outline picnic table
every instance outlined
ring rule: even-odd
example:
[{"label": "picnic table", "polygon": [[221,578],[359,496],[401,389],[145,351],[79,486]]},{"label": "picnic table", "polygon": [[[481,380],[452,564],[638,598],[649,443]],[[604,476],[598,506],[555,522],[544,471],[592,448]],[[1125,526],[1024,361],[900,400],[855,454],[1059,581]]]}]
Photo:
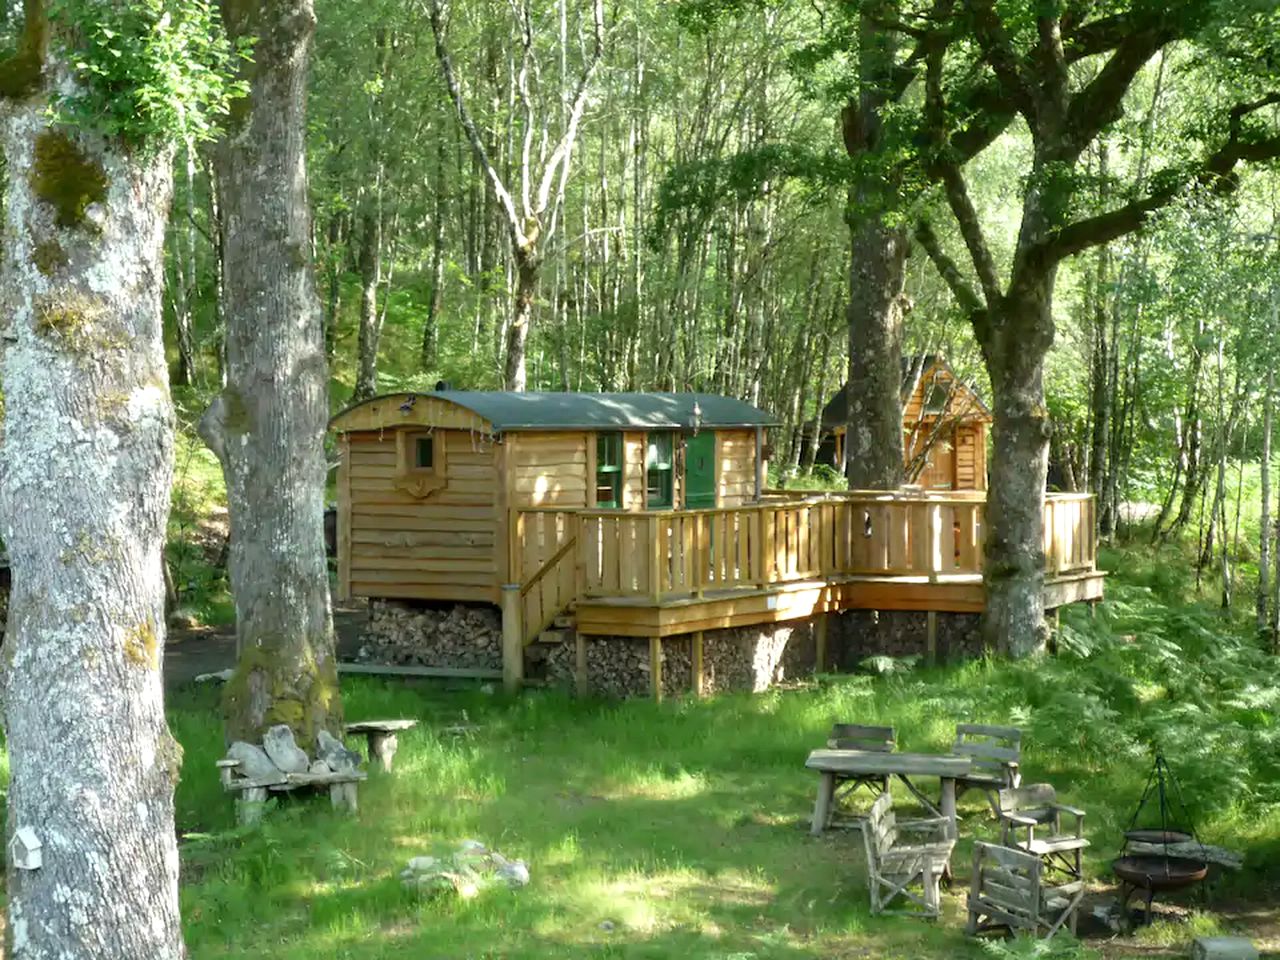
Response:
[{"label": "picnic table", "polygon": [[[809,754],[805,766],[818,772],[821,777],[814,809],[811,833],[816,836],[822,833],[827,823],[838,777],[861,775],[880,775],[898,778],[924,807],[937,816],[949,819],[948,835],[952,840],[958,836],[956,821],[956,780],[970,773],[971,759],[965,756],[833,749],[817,749]],[[937,805],[912,782],[913,777],[937,777],[941,784],[941,800]]]}]

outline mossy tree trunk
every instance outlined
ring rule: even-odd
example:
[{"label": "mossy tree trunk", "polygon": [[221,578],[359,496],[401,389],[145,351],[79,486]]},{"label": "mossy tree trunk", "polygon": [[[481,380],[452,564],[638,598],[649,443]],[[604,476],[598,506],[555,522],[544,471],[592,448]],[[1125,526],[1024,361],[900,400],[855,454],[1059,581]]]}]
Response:
[{"label": "mossy tree trunk", "polygon": [[[896,182],[879,172],[862,173],[849,189],[849,217],[851,244],[848,319],[849,343],[845,471],[851,489],[896,489],[903,481],[904,456],[902,426],[901,373],[902,307],[908,239],[904,228],[887,223],[886,213],[898,199]],[[882,19],[895,19],[898,4],[892,0],[881,0],[867,5],[859,17],[859,92],[846,106],[842,120],[846,151],[851,157],[865,161],[882,150],[884,134],[881,113],[893,100],[892,81],[898,43],[893,32],[880,26]]]},{"label": "mossy tree trunk", "polygon": [[223,208],[221,224],[224,255],[227,386],[201,421],[202,434],[220,459],[227,483],[231,527],[230,574],[236,607],[239,663],[225,695],[228,738],[255,740],[271,724],[287,723],[305,747],[321,728],[338,733],[342,720],[323,533],[326,463],[323,444],[327,418],[327,372],[320,310],[312,273],[305,154],[305,96],[308,60],[315,24],[312,0],[223,0],[223,17],[232,36],[257,36],[253,64],[244,66],[251,90],[214,155],[215,172]]},{"label": "mossy tree trunk", "polygon": [[13,571],[1,699],[10,772],[6,840],[31,830],[42,845],[42,866],[28,870],[9,857],[5,956],[19,960],[105,960],[182,957],[173,795],[182,756],[165,723],[161,666],[165,635],[162,557],[172,474],[173,424],[161,323],[162,249],[172,189],[172,152],[127,150],[117,141],[49,123],[48,96],[76,89],[58,42],[40,72],[40,35],[27,84],[4,90],[5,236],[0,272],[5,330],[0,372],[5,402],[5,441],[0,450],[0,518]]}]

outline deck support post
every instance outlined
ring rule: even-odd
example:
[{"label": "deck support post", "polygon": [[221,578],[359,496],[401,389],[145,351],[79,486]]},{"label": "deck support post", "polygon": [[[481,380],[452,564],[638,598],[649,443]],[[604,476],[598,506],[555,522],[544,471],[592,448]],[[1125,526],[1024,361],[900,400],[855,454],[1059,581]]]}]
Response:
[{"label": "deck support post", "polygon": [[828,627],[830,614],[825,612],[818,615],[815,625],[815,658],[814,673],[819,674],[827,671],[827,641]]},{"label": "deck support post", "polygon": [[704,635],[702,631],[698,631],[692,634],[691,645],[692,687],[695,696],[699,698],[705,696],[704,676],[703,672],[704,662]]},{"label": "deck support post", "polygon": [[936,611],[930,609],[927,613],[926,652],[926,659],[929,666],[935,665],[937,661],[937,641],[938,615]]},{"label": "deck support post", "polygon": [[1047,618],[1049,623],[1049,628],[1048,649],[1051,654],[1056,655],[1058,651],[1058,643],[1061,623],[1060,618],[1060,608],[1056,607],[1051,610],[1046,611]]},{"label": "deck support post", "polygon": [[575,691],[577,696],[584,697],[588,694],[587,662],[586,641],[583,635],[575,631],[574,637],[575,647]]},{"label": "deck support post", "polygon": [[504,690],[508,693],[518,692],[523,680],[524,666],[523,632],[520,609],[521,603],[520,588],[519,584],[504,584],[501,588],[501,608],[503,639],[502,649]]},{"label": "deck support post", "polygon": [[650,679],[651,693],[655,702],[661,702],[662,698],[663,679],[662,672],[662,642],[660,637],[655,636],[649,638],[650,656]]}]

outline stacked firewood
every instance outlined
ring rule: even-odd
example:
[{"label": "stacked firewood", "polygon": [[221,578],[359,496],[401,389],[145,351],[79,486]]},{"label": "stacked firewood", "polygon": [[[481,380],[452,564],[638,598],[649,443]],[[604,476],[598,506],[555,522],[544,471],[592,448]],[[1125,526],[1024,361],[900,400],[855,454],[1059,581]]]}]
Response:
[{"label": "stacked firewood", "polygon": [[483,605],[455,604],[444,606],[429,606],[389,600],[373,600],[357,659],[366,662],[394,665],[482,668],[500,669],[502,663],[502,631],[500,615],[496,609]]}]

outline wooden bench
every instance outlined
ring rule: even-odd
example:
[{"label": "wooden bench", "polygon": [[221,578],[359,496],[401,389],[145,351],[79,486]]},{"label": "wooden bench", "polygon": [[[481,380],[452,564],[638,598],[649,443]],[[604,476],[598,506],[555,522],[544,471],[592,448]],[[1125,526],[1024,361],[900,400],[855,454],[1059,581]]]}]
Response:
[{"label": "wooden bench", "polygon": [[259,821],[269,792],[283,793],[303,788],[320,789],[328,787],[333,808],[354,813],[358,810],[357,784],[367,779],[367,774],[362,771],[319,773],[283,773],[257,778],[238,776],[239,761],[231,759],[219,759],[216,764],[224,791],[238,794],[236,803],[238,823],[251,824]]},{"label": "wooden bench", "polygon": [[[897,914],[936,919],[940,913],[940,884],[942,876],[948,871],[950,857],[956,841],[949,833],[949,820],[944,817],[905,823],[897,821],[892,806],[892,793],[887,788],[873,804],[861,829],[868,872],[872,914]],[[903,832],[921,833],[923,842],[900,843]],[[891,904],[900,897],[905,900],[904,906],[891,909]]]},{"label": "wooden bench", "polygon": [[419,721],[411,719],[361,721],[344,725],[347,735],[365,735],[367,743],[367,751],[370,767],[377,758],[383,771],[388,773],[392,771],[394,756],[398,749],[397,733],[414,728]]}]

